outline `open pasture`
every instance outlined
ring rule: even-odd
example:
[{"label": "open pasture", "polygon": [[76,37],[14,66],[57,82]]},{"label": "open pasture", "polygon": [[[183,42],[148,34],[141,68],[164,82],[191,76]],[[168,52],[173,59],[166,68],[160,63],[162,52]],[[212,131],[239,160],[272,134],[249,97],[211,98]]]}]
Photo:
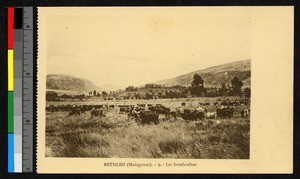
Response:
[{"label": "open pasture", "polygon": [[[92,117],[90,111],[80,115],[69,116],[68,112],[46,112],[46,156],[51,157],[88,157],[107,158],[111,157],[122,158],[187,158],[210,159],[249,159],[250,129],[250,117],[245,118],[241,118],[240,111],[245,108],[249,109],[250,105],[235,105],[233,118],[229,119],[205,119],[187,122],[179,116],[175,119],[171,119],[163,122],[159,115],[160,123],[147,125],[139,124],[125,114],[119,113],[118,107],[105,109],[105,117]],[[220,105],[221,101],[228,100],[239,100],[239,98],[233,98],[202,98],[180,99],[166,99],[115,101],[99,101],[93,100],[78,102],[47,102],[47,105],[74,104],[80,105],[85,104],[131,105],[136,104],[161,104],[173,110],[179,107],[190,109],[194,109],[200,106],[199,103],[209,102],[211,104],[203,106],[209,111],[215,111]],[[218,107],[213,104],[217,101],[219,102]],[[181,105],[185,102],[185,106]]]}]

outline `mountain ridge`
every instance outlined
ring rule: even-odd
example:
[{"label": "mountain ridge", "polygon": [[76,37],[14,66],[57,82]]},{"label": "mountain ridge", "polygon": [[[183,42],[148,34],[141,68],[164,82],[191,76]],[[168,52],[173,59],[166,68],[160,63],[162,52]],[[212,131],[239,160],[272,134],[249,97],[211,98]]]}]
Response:
[{"label": "mountain ridge", "polygon": [[172,86],[177,85],[188,86],[192,83],[194,74],[198,74],[203,78],[205,87],[206,86],[211,87],[221,86],[220,85],[224,80],[226,83],[230,83],[231,79],[235,76],[239,78],[243,82],[245,87],[249,87],[251,82],[250,78],[251,76],[251,59],[247,59],[247,60],[236,61],[223,64],[206,68],[204,69],[195,71],[172,78],[166,79],[165,79],[154,82],[155,84],[159,84],[167,86]]},{"label": "mountain ridge", "polygon": [[[203,78],[205,87],[216,87],[220,86],[222,82],[231,83],[231,81],[234,77],[238,77],[244,84],[243,87],[250,87],[251,81],[251,60],[249,59],[247,60],[237,61],[214,66],[204,69],[195,71],[172,78],[168,79],[165,79],[154,82],[154,84],[159,84],[164,85],[167,87],[179,85],[184,86],[188,86],[192,83],[194,74],[199,74]],[[60,91],[66,93],[87,93],[95,90],[98,92],[105,91],[107,92],[112,91],[96,85],[91,81],[69,75],[63,74],[48,74],[47,77],[46,84],[47,90]],[[107,84],[107,87],[116,87],[116,85],[112,84]]]},{"label": "mountain ridge", "polygon": [[80,93],[86,93],[90,91],[96,90],[97,91],[103,91],[103,89],[97,86],[92,82],[88,80],[76,77],[70,75],[62,74],[49,74],[48,76],[47,74],[46,86],[47,90],[55,90],[74,91],[72,92],[76,91]]}]

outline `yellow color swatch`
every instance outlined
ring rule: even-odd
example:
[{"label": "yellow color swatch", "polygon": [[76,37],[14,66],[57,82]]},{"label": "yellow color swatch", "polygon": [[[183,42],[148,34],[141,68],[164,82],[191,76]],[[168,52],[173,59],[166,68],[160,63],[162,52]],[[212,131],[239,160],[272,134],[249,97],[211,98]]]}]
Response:
[{"label": "yellow color swatch", "polygon": [[8,50],[8,91],[13,91],[14,89],[14,59],[13,50]]}]

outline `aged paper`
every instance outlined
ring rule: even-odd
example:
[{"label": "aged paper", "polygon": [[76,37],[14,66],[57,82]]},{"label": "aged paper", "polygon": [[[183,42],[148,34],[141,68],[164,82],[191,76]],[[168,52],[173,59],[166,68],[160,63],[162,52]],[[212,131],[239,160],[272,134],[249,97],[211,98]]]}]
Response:
[{"label": "aged paper", "polygon": [[100,7],[40,7],[38,11],[38,90],[37,173],[293,173],[293,67],[294,7],[288,7]]}]

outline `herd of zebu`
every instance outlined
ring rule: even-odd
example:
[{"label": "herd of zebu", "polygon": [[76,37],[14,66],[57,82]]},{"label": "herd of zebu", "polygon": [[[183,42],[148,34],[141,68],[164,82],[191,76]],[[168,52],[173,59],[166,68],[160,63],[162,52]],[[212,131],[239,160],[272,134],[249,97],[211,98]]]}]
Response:
[{"label": "herd of zebu", "polygon": [[150,123],[158,124],[160,120],[159,116],[161,116],[162,121],[166,121],[172,119],[177,121],[177,117],[182,117],[186,121],[197,121],[206,118],[206,119],[227,118],[231,119],[235,113],[239,113],[242,118],[250,117],[250,110],[246,108],[240,109],[238,112],[235,106],[241,106],[250,104],[246,101],[224,101],[220,103],[216,102],[212,103],[215,107],[215,111],[209,111],[203,106],[209,106],[211,103],[199,103],[199,107],[195,109],[187,109],[185,102],[181,103],[181,107],[177,108],[173,110],[161,104],[148,104],[126,105],[87,105],[49,105],[46,107],[46,111],[51,113],[56,112],[68,112],[69,116],[82,115],[86,115],[90,112],[91,118],[96,117],[105,117],[106,110],[113,109],[118,110],[118,114],[127,114],[128,119],[134,119],[137,123],[142,124],[152,124]]}]

